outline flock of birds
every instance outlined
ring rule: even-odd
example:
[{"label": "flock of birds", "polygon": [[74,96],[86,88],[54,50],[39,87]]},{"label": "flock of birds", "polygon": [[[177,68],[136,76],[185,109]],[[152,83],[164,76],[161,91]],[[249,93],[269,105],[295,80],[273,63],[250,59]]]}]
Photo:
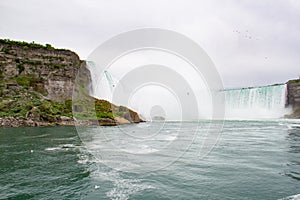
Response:
[{"label": "flock of birds", "polygon": [[[241,36],[246,39],[250,40],[254,40],[258,41],[261,40],[257,37],[255,37],[250,34],[249,35],[249,31],[247,29],[246,32],[244,32],[237,30],[233,30],[233,32],[239,35],[240,36]],[[266,56],[263,58],[268,59],[268,57]]]},{"label": "flock of birds", "polygon": [[259,40],[259,38],[257,37],[253,37],[255,36],[250,35],[248,30],[247,29],[245,33],[244,31],[244,33],[238,30],[236,30],[232,31],[236,33],[237,34],[245,36],[243,37],[250,40]]}]

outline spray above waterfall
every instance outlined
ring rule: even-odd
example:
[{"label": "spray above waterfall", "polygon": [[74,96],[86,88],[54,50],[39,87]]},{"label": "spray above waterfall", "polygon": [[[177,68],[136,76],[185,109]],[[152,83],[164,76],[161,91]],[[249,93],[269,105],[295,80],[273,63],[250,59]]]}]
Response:
[{"label": "spray above waterfall", "polygon": [[[287,114],[291,111],[290,108],[286,107],[286,96],[287,98],[286,84],[278,84],[276,85],[235,89],[227,89],[219,92],[225,94],[225,102],[226,114],[225,119],[236,119],[240,120],[245,119],[273,119],[280,118]],[[198,102],[201,112],[198,119],[209,119],[209,111],[205,108],[210,106],[209,97],[200,82],[198,86],[203,88],[196,91],[197,91]],[[150,96],[160,96],[160,98],[152,100],[155,104],[164,104],[164,109],[172,104],[173,100],[176,103],[176,99],[171,99],[164,95],[164,91],[159,87],[152,86],[152,89],[148,88],[145,92],[150,93]],[[146,105],[150,97],[140,91],[131,101],[131,105],[139,104],[140,106],[135,108],[142,110],[145,109],[150,111],[148,114],[151,115],[151,109],[152,109],[151,105]],[[104,71],[103,79],[106,84],[107,90],[109,89],[110,93],[107,91],[110,95],[108,96],[112,96],[113,91],[119,82],[119,80],[111,75],[108,71]],[[179,118],[178,113],[174,112],[172,114],[173,118],[167,118],[170,120]],[[148,116],[144,112],[142,116]],[[161,117],[165,118],[165,112]],[[168,110],[173,110],[172,106]],[[185,93],[188,97],[189,92]],[[102,87],[101,91],[105,90]],[[163,103],[166,100],[167,98],[167,102]]]},{"label": "spray above waterfall", "polygon": [[105,44],[92,53],[88,59],[88,64],[94,78],[93,82],[94,88],[93,95],[97,98],[104,99],[118,105],[123,105],[136,111],[148,120],[152,119],[151,114],[152,108],[158,106],[162,108],[165,116],[160,116],[168,120],[173,120],[177,121],[186,120],[211,119],[222,119],[224,116],[223,94],[216,92],[223,89],[222,83],[218,73],[209,57],[198,45],[184,36],[171,31],[156,29],[144,29],[134,31],[112,38],[111,44]]}]

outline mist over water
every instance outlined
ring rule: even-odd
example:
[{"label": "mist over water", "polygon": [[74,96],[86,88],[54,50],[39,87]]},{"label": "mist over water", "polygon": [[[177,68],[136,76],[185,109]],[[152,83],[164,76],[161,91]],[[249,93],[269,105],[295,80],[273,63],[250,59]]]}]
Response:
[{"label": "mist over water", "polygon": [[289,113],[290,109],[286,107],[286,84],[259,87],[225,90],[218,71],[210,58],[207,54],[198,44],[186,37],[178,33],[166,30],[151,28],[145,28],[126,32],[111,38],[99,46],[89,57],[87,63],[92,75],[93,88],[92,95],[98,98],[107,100],[117,105],[122,105],[133,109],[149,122],[152,118],[151,113],[154,107],[160,107],[164,116],[155,116],[153,117],[164,118],[168,121],[192,121],[205,119],[278,119]]},{"label": "mist over water", "polygon": [[191,120],[206,119],[210,119],[212,114],[212,95],[204,77],[200,76],[195,68],[185,61],[169,53],[160,51],[144,50],[141,52],[134,52],[118,59],[102,72],[95,62],[89,62],[88,67],[92,74],[93,89],[92,95],[98,98],[107,100],[118,105],[123,105],[137,111],[145,120],[151,120],[151,110],[155,107],[160,106],[163,110],[164,118],[169,121]]},{"label": "mist over water", "polygon": [[[151,120],[151,110],[155,107],[160,106],[164,114],[162,117],[169,121],[177,121],[184,120],[182,117],[182,105],[187,101],[191,94],[193,94],[197,102],[193,105],[190,104],[189,111],[198,108],[199,112],[195,118],[190,117],[189,120],[208,119],[212,119],[213,104],[212,104],[213,92],[208,89],[205,85],[205,81],[198,77],[199,84],[197,85],[194,81],[190,82],[190,90],[186,89],[179,84],[175,93],[162,85],[153,83],[146,85],[146,84],[132,92],[128,101],[117,101],[117,98],[112,98],[119,95],[113,92],[131,92],[132,88],[130,81],[126,82],[120,80],[109,72],[106,70],[100,82],[93,84],[99,84],[94,88],[99,88],[95,91],[94,95],[99,98],[103,98],[111,101],[116,104],[121,104],[136,110],[145,120]],[[278,119],[291,112],[291,108],[287,107],[286,103],[287,93],[287,84],[279,84],[276,85],[236,89],[228,89],[214,92],[225,97],[224,101],[219,103],[221,107],[225,107],[225,119],[237,119],[241,120],[246,119]],[[181,95],[181,99],[177,97]],[[195,78],[191,76],[190,78]]]}]

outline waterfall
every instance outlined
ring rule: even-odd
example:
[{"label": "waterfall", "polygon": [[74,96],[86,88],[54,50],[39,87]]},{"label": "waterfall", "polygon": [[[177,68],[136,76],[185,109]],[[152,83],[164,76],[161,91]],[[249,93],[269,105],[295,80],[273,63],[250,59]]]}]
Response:
[{"label": "waterfall", "polygon": [[[287,84],[277,84],[275,85],[248,88],[234,89],[226,89],[220,92],[225,95],[225,104],[222,100],[222,105],[225,105],[225,115],[225,119],[236,119],[240,120],[245,119],[276,119],[284,117],[284,115],[291,113],[292,109],[286,107],[287,97]],[[107,71],[102,72],[98,72],[93,62],[87,62],[87,67],[91,72],[91,76],[93,88],[91,95],[97,98],[108,100],[116,104],[120,104],[120,102],[113,102],[112,96],[117,85],[124,89],[127,87],[120,83],[119,79]],[[205,93],[206,90],[200,90],[195,93],[200,95],[198,103],[201,115],[203,115],[202,119],[210,119],[210,115],[212,111],[211,107],[212,105],[208,96],[209,94]],[[148,107],[142,107],[140,101],[146,105],[148,101],[149,103],[151,98],[145,98],[145,93],[141,95],[143,93],[139,93],[140,99],[135,103],[140,106],[138,110],[141,112],[148,109]],[[162,98],[162,93],[159,93],[158,101],[159,99],[158,105],[163,103],[170,107],[174,105],[170,103],[170,99]],[[178,116],[173,112],[169,112],[172,113],[171,119],[177,119]],[[154,89],[149,90],[152,95]],[[101,74],[101,76],[96,76],[96,74]],[[133,105],[132,109],[136,109]],[[173,108],[169,110],[173,110]]]},{"label": "waterfall", "polygon": [[224,90],[225,94],[226,104],[225,102],[226,110],[226,119],[251,119],[268,118],[272,119],[282,117],[290,112],[290,108],[286,108],[286,100],[287,90],[286,84],[279,84],[277,85],[267,86],[248,88],[236,89],[232,89]]}]

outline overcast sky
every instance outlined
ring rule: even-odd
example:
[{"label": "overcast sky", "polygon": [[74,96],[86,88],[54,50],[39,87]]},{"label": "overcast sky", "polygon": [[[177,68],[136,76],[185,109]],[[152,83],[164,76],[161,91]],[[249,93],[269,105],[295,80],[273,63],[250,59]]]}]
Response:
[{"label": "overcast sky", "polygon": [[137,28],[152,27],[164,28],[176,31],[189,37],[198,43],[209,55],[218,69],[226,88],[254,86],[284,82],[293,78],[298,78],[300,72],[300,0],[177,0],[160,0],[154,1],[144,0],[34,0],[1,0],[0,5],[0,38],[7,38],[16,40],[33,41],[44,44],[49,43],[58,48],[68,48],[78,53],[81,59],[85,59],[97,46],[114,35]]}]

